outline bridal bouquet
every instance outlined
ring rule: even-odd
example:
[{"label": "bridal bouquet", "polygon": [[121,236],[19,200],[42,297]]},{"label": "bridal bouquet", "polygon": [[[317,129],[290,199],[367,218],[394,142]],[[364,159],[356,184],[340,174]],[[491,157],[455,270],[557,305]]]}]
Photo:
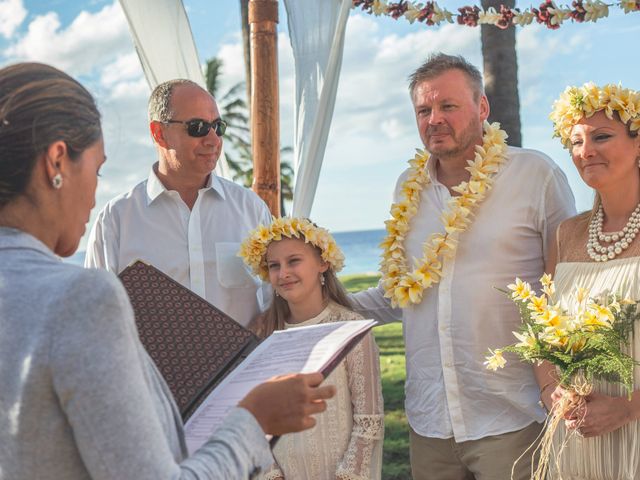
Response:
[{"label": "bridal bouquet", "polygon": [[591,297],[586,289],[576,288],[574,295],[578,306],[576,312],[567,312],[554,302],[555,287],[551,277],[545,274],[541,279],[543,290],[539,295],[526,283],[517,278],[503,293],[509,295],[519,308],[522,324],[518,332],[512,332],[519,342],[490,351],[485,363],[487,369],[496,370],[506,365],[505,352],[515,353],[524,361],[538,364],[546,360],[557,367],[559,384],[565,388],[566,392],[562,399],[555,403],[547,419],[547,428],[540,445],[541,459],[533,479],[545,478],[553,434],[565,413],[584,405],[585,397],[591,393],[594,378],[622,384],[630,397],[633,390],[633,367],[637,362],[625,352],[635,322],[640,316],[637,303],[612,294],[604,295],[596,299]]}]

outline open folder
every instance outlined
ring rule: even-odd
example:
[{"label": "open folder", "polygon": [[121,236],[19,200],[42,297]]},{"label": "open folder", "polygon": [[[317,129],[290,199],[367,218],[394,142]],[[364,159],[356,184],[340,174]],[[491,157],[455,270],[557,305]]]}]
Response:
[{"label": "open folder", "polygon": [[358,342],[377,323],[372,320],[338,322],[289,329],[277,332],[261,342],[254,334],[202,298],[151,265],[136,261],[121,272],[119,276],[131,300],[140,339],[166,381],[183,416],[188,447],[191,452],[200,447],[220,424],[228,412],[255,386],[276,375],[295,373],[322,372],[325,378]]}]

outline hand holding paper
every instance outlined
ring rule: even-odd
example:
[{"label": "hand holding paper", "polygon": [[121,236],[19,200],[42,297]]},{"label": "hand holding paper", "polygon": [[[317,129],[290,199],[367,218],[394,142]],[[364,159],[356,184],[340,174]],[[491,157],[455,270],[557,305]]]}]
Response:
[{"label": "hand holding paper", "polygon": [[238,405],[251,412],[257,420],[264,432],[275,436],[307,429],[315,426],[315,421],[312,415],[323,412],[326,408],[325,400],[335,396],[335,388],[331,386],[319,386],[324,378],[322,374],[318,373],[282,375],[275,377],[255,387]]}]

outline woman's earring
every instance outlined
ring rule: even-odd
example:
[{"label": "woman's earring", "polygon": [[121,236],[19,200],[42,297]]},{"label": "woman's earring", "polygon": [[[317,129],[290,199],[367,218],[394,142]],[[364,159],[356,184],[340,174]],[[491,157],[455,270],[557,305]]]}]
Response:
[{"label": "woman's earring", "polygon": [[274,293],[276,297],[279,297],[280,296],[278,292],[275,290],[274,289]]},{"label": "woman's earring", "polygon": [[60,189],[62,185],[63,181],[63,179],[60,173],[57,173],[52,179],[52,184],[53,188],[58,189]]},{"label": "woman's earring", "polygon": [[325,284],[325,278],[324,273],[321,273],[320,276],[320,280],[321,286],[324,286]]}]

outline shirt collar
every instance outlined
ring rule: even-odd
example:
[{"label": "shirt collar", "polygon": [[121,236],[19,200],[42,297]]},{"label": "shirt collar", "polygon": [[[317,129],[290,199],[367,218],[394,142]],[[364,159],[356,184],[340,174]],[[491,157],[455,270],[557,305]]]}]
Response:
[{"label": "shirt collar", "polygon": [[[160,180],[155,172],[155,168],[157,168],[158,162],[156,162],[151,169],[148,177],[146,189],[147,197],[147,205],[150,205],[155,199],[168,190]],[[214,190],[224,201],[226,198],[222,183],[218,177],[212,172],[211,172],[204,187],[200,190]]]},{"label": "shirt collar", "polygon": [[432,184],[436,183],[439,184],[440,182],[438,181],[437,174],[437,168],[436,168],[438,160],[432,155],[428,161],[426,166],[427,172],[429,175]]},{"label": "shirt collar", "polygon": [[157,161],[151,168],[147,182],[146,188],[147,194],[147,205],[151,204],[157,197],[167,190],[155,173],[155,169],[158,164]]},{"label": "shirt collar", "polygon": [[207,183],[207,187],[209,187],[216,192],[217,192],[220,197],[224,200],[226,199],[226,194],[225,196],[224,188],[220,179],[213,171],[210,175]]}]

